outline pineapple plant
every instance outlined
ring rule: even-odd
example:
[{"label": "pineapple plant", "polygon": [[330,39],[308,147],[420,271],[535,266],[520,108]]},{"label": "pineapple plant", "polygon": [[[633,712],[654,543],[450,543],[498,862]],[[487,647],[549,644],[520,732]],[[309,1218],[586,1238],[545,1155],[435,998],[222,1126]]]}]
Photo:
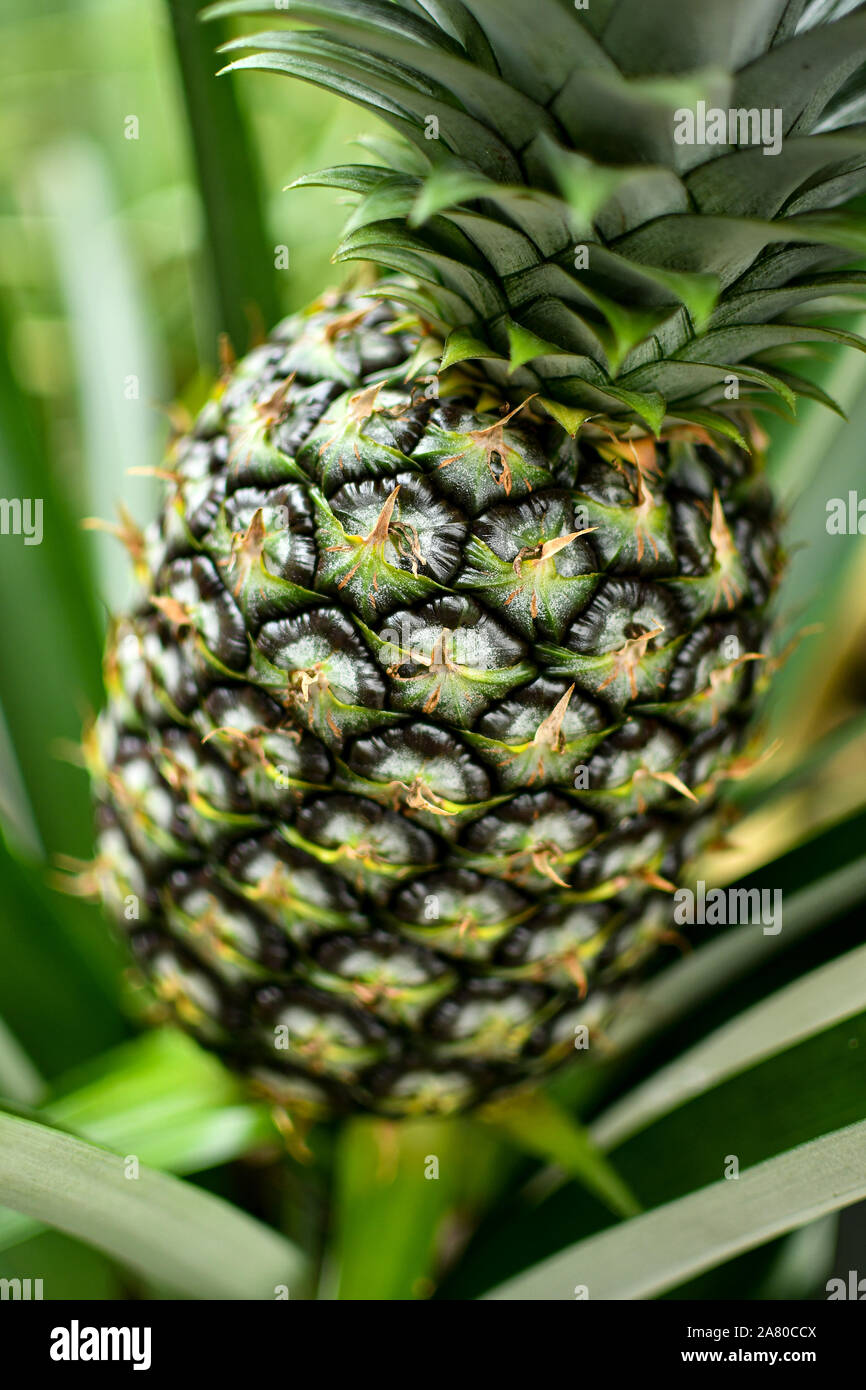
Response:
[{"label": "pineapple plant", "polygon": [[[393,128],[366,142],[372,160],[299,179],[352,194],[354,206],[335,260],[373,267],[286,320],[238,360],[226,342],[221,378],[192,426],[175,437],[163,465],[164,509],[143,534],[129,527],[138,596],[111,625],[104,662],[108,701],[84,740],[98,808],[96,881],[140,968],[172,1016],[291,1114],[453,1115],[544,1076],[575,1053],[583,1029],[605,1029],[634,973],[677,950],[671,896],[718,830],[726,785],[762,754],[753,715],[776,666],[770,607],[783,570],[779,509],[764,476],[765,435],[755,416],[822,393],[798,367],[829,342],[863,344],[826,317],[862,290],[863,227],[843,205],[864,183],[857,69],[866,51],[866,16],[842,4],[603,1],[583,8],[558,0],[350,0],[275,5],[227,0],[212,15],[285,17],[298,25],[229,42],[227,66],[293,76],[354,100]],[[682,113],[732,116],[737,134],[695,135]],[[779,127],[779,149],[761,140],[762,116]]]},{"label": "pineapple plant", "polygon": [[[0,1296],[44,1299],[856,1299],[862,1270],[856,1204],[866,1196],[862,570],[858,488],[866,369],[858,353],[863,5],[504,2],[272,4],[264,26],[291,29],[238,37],[256,6],[228,6],[202,26],[196,3],[21,12],[3,53],[38,77],[7,85],[0,171],[16,166],[2,220],[0,277]],[[118,461],[156,474],[165,492],[160,520],[141,533],[125,510],[114,526],[132,551],[135,595],[124,600],[108,544],[90,553],[76,521],[103,510]],[[149,402],[168,394],[146,369],[151,326],[160,360],[189,408],[161,464]],[[91,864],[92,807],[79,762],[81,708],[100,709],[101,597],[122,616],[108,621],[107,707],[86,732],[100,849]],[[309,173],[340,161],[353,116],[340,95],[368,106],[392,131],[368,137],[362,164]],[[273,205],[291,276],[272,268],[261,191],[304,175],[287,202]],[[172,210],[180,187],[202,195],[202,241],[178,252]],[[348,200],[352,211],[334,260],[359,261],[350,276],[310,272]],[[178,121],[161,107],[171,53],[194,160],[185,167]],[[759,900],[763,921],[713,923],[709,903]],[[224,341],[221,380],[210,390],[215,304]],[[147,305],[123,257],[146,247]],[[53,884],[103,899],[121,930]],[[303,301],[303,283],[320,292],[308,311],[251,336]],[[197,272],[193,314],[178,295],[178,269]],[[245,113],[270,172],[257,180]],[[80,39],[82,21],[100,35],[98,59]],[[315,82],[270,84],[247,67]]]}]

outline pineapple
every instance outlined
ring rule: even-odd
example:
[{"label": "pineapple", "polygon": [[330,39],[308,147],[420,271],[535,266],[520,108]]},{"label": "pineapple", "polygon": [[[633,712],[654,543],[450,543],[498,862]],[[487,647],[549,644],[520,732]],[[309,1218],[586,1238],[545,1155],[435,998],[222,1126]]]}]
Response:
[{"label": "pineapple", "polygon": [[[85,739],[98,805],[98,883],[144,974],[175,1017],[269,1095],[298,1112],[455,1113],[572,1058],[584,1027],[603,1025],[632,974],[674,942],[672,892],[717,827],[720,791],[742,769],[753,710],[771,669],[769,606],[782,569],[777,513],[764,476],[764,437],[753,413],[821,394],[795,367],[816,345],[860,340],[813,317],[845,306],[865,279],[845,266],[865,249],[861,225],[836,207],[864,185],[866,141],[845,83],[866,54],[866,15],[847,6],[791,0],[596,0],[583,10],[564,0],[356,0],[268,5],[236,0],[213,8],[219,15],[284,12],[304,25],[230,43],[253,51],[230,65],[291,74],[352,98],[392,125],[395,136],[368,142],[376,161],[305,178],[358,196],[337,261],[360,260],[379,268],[372,287],[328,291],[226,370],[192,428],[170,445],[162,517],[132,544],[141,594],[111,629],[106,652],[107,705]],[[719,113],[739,123],[740,145],[680,140],[701,101],[703,140]],[[776,154],[761,148],[762,113],[783,135]]]}]

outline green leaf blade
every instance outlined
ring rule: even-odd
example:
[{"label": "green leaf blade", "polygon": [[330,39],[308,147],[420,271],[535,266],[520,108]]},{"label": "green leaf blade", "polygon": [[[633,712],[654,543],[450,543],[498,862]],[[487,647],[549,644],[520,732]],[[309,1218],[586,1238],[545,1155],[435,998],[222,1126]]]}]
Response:
[{"label": "green leaf blade", "polygon": [[232,1206],[189,1184],[142,1167],[137,1178],[126,1178],[123,1158],[37,1123],[0,1113],[0,1201],[15,1210],[95,1246],[150,1279],[195,1299],[240,1300],[273,1299],[281,1285],[296,1292],[304,1276],[301,1256],[289,1242]]},{"label": "green leaf blade", "polygon": [[585,1285],[592,1300],[645,1298],[666,1291],[714,1265],[866,1197],[866,1125],[864,1121],[826,1135],[745,1171],[735,1182],[722,1180],[576,1245],[491,1291],[487,1298],[509,1301],[572,1300],[577,1287]]}]

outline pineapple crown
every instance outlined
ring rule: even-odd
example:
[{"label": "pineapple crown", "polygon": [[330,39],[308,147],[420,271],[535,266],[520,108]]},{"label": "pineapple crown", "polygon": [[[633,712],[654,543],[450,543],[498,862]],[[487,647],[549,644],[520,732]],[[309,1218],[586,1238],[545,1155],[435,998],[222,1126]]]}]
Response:
[{"label": "pineapple crown", "polygon": [[254,49],[224,70],[257,69],[297,76],[364,106],[391,126],[395,134],[362,142],[380,163],[342,166],[297,181],[351,191],[359,197],[334,259],[374,262],[386,272],[375,291],[417,312],[445,338],[440,369],[472,361],[514,400],[532,394],[570,432],[594,414],[640,422],[654,431],[685,420],[743,442],[734,418],[745,407],[793,409],[800,393],[835,404],[793,366],[828,340],[866,347],[861,336],[826,323],[827,315],[858,308],[866,274],[846,267],[866,252],[866,222],[843,204],[866,188],[866,5],[843,0],[562,0],[226,0],[207,9],[206,16],[278,15],[304,26],[233,39],[225,50]]}]

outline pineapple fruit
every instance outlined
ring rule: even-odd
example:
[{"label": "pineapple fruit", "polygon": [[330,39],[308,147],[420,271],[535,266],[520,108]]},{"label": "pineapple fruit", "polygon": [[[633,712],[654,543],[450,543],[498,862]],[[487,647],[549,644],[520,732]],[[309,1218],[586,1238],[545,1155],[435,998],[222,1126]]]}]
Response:
[{"label": "pineapple fruit", "polygon": [[[392,124],[394,136],[368,142],[377,163],[342,167],[301,181],[350,190],[359,199],[337,257],[380,267],[373,288],[328,292],[226,370],[192,428],[170,445],[163,515],[134,546],[140,597],[111,627],[106,656],[107,705],[85,739],[98,805],[97,881],[144,974],[178,1020],[280,1102],[301,1112],[454,1113],[575,1057],[575,1037],[612,1014],[623,983],[674,938],[671,892],[717,826],[719,791],[740,770],[755,704],[770,669],[768,608],[782,568],[777,514],[763,471],[764,438],[753,413],[821,393],[794,369],[815,344],[855,337],[814,320],[860,291],[865,277],[843,267],[864,250],[862,229],[849,212],[830,212],[864,184],[866,143],[845,83],[866,54],[866,16],[845,6],[780,0],[596,0],[583,10],[563,0],[335,0],[275,6],[305,26],[236,41],[253,52],[231,65],[292,74],[348,96]],[[746,116],[740,145],[679,142],[680,114],[698,103]],[[772,158],[746,139],[763,110],[785,135]],[[274,15],[274,6],[233,0],[214,13]]]}]

